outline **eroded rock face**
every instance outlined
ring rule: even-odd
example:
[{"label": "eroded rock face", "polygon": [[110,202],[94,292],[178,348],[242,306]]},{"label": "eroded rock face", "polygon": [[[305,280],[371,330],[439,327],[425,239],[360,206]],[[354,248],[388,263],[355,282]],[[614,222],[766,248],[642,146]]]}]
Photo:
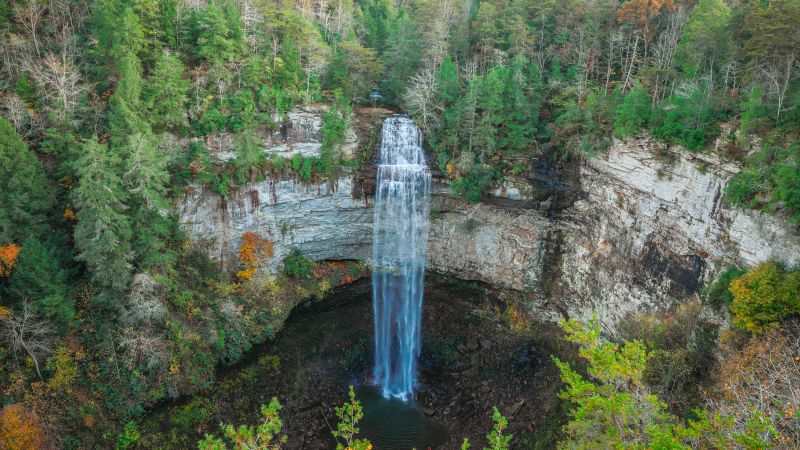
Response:
[{"label": "eroded rock face", "polygon": [[472,205],[462,199],[456,199],[440,190],[440,194],[432,196],[430,231],[428,253],[428,269],[465,279],[481,281],[501,287],[520,290],[540,290],[543,273],[542,257],[552,224],[537,210],[513,210],[484,204]]},{"label": "eroded rock face", "polygon": [[[670,298],[681,299],[697,294],[717,273],[730,265],[749,267],[771,258],[800,264],[800,237],[795,229],[779,217],[727,207],[723,201],[724,187],[739,167],[714,157],[667,149],[646,137],[624,142],[616,141],[607,154],[581,162],[577,201],[552,209],[552,198],[532,196],[522,180],[498,193],[497,201],[473,205],[454,197],[441,181],[434,183],[428,255],[429,269],[464,279],[478,280],[503,288],[524,292],[530,308],[551,319],[562,314],[586,320],[596,314],[609,327],[631,311],[668,306]],[[311,259],[352,259],[370,261],[372,241],[372,201],[363,185],[371,172],[363,170],[357,174],[346,174],[331,182],[304,182],[293,176],[272,177],[240,187],[225,199],[199,185],[190,188],[178,208],[183,226],[195,240],[205,242],[211,255],[227,270],[236,270],[241,234],[252,230],[273,241],[276,255],[266,264],[274,273],[282,269],[281,259],[295,246]],[[264,151],[290,157],[293,153],[318,154],[322,109],[290,112],[291,125],[271,137]]]},{"label": "eroded rock face", "polygon": [[219,260],[224,270],[236,270],[238,251],[241,245],[241,237],[244,232],[251,231],[271,240],[275,250],[273,258],[264,265],[273,273],[283,270],[280,261],[296,246],[311,260],[366,260],[371,253],[372,237],[372,200],[352,198],[353,183],[350,175],[332,182],[307,183],[297,179],[271,179],[242,186],[224,198],[204,187],[195,185],[186,193],[179,210],[181,222],[192,237],[205,245],[211,258]]},{"label": "eroded rock face", "polygon": [[[730,265],[752,266],[770,258],[796,263],[800,257],[800,238],[788,223],[778,217],[726,207],[723,201],[724,188],[738,167],[712,156],[664,149],[647,138],[616,143],[606,155],[588,160],[581,167],[581,186],[586,196],[565,212],[559,223],[562,233],[560,276],[562,301],[571,315],[586,319],[596,312],[606,323],[613,323],[630,311],[664,306],[670,298],[681,299],[698,292],[716,273]],[[656,158],[656,149],[667,154]]]}]

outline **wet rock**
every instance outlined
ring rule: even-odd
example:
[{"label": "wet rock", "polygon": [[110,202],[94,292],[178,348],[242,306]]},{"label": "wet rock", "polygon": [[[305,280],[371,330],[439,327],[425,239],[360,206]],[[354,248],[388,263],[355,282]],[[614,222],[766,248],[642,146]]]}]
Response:
[{"label": "wet rock", "polygon": [[435,410],[431,408],[424,408],[423,411],[424,414],[429,417],[435,415]]}]

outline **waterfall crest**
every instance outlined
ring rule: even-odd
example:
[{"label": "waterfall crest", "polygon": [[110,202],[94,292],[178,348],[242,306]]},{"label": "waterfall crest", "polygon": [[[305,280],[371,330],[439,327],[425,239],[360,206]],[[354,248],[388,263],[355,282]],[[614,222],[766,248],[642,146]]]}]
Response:
[{"label": "waterfall crest", "polygon": [[420,131],[407,116],[392,116],[384,121],[382,129],[381,160],[378,168],[374,220],[373,255],[373,298],[375,321],[375,356],[374,379],[381,386],[383,395],[406,399],[411,395],[417,381],[417,361],[420,353],[421,337],[421,315],[429,221],[429,207],[431,174],[425,162]]}]

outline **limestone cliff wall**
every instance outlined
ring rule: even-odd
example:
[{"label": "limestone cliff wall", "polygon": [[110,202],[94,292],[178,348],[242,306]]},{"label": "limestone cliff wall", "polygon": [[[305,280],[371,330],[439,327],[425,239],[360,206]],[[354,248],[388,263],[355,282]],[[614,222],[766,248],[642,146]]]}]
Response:
[{"label": "limestone cliff wall", "polygon": [[721,270],[730,265],[751,266],[771,258],[796,264],[800,258],[800,238],[794,228],[781,218],[756,212],[727,207],[723,201],[724,187],[739,167],[708,155],[700,155],[674,149],[666,149],[646,137],[623,142],[617,140],[607,154],[586,160],[580,167],[580,180],[583,197],[563,213],[559,221],[560,239],[559,295],[570,315],[587,318],[595,312],[610,324],[632,310],[662,306],[670,297],[680,299],[697,292]]},{"label": "limestone cliff wall", "polygon": [[[771,258],[794,263],[800,262],[800,237],[795,229],[779,217],[727,207],[722,200],[725,185],[740,168],[710,155],[700,155],[667,148],[645,137],[614,144],[608,153],[583,161],[578,168],[575,202],[551,201],[557,190],[544,201],[530,193],[542,191],[542,186],[526,186],[517,179],[512,189],[498,189],[488,201],[475,206],[454,197],[440,179],[434,185],[428,255],[430,269],[464,279],[479,280],[499,287],[524,292],[531,308],[551,318],[564,314],[585,319],[597,313],[605,323],[612,324],[630,311],[666,306],[671,298],[679,299],[698,293],[707,282],[728,265],[751,266]],[[205,242],[210,255],[231,271],[236,268],[240,237],[246,231],[255,231],[273,240],[276,251],[270,269],[281,270],[280,259],[295,246],[311,259],[369,259],[371,255],[372,203],[363,173],[343,175],[336,180],[309,183],[287,175],[241,186],[224,199],[201,186],[191,186],[178,206],[183,226],[195,240]],[[320,111],[302,111],[289,114],[290,123],[264,143],[266,151],[289,156],[296,151],[310,157],[318,153]],[[354,149],[359,139],[351,137],[349,146]]]}]

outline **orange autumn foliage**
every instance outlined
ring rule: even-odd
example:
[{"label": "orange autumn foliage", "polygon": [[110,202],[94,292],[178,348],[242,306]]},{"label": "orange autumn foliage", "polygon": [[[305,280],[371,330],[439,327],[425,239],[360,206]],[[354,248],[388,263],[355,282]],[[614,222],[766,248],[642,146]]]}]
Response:
[{"label": "orange autumn foliage", "polygon": [[247,280],[253,277],[261,266],[261,260],[271,258],[274,254],[274,250],[272,242],[251,231],[248,231],[242,234],[242,244],[239,253],[239,258],[242,268],[237,273],[237,278],[242,281]]},{"label": "orange autumn foliage", "polygon": [[622,22],[630,24],[640,29],[640,31],[647,39],[655,31],[650,21],[660,14],[663,9],[674,11],[676,7],[674,0],[633,0],[624,3],[622,7],[618,12],[618,19]]},{"label": "orange autumn foliage", "polygon": [[22,404],[17,403],[5,406],[0,411],[0,450],[32,450],[45,448],[42,432],[35,415],[25,410]]},{"label": "orange autumn foliage", "polygon": [[0,246],[0,277],[4,277],[7,278],[11,276],[18,255],[20,251],[20,247],[12,243],[5,246]]},{"label": "orange autumn foliage", "polygon": [[75,212],[70,208],[68,208],[64,211],[63,216],[64,220],[72,221],[77,221],[77,217]]}]

